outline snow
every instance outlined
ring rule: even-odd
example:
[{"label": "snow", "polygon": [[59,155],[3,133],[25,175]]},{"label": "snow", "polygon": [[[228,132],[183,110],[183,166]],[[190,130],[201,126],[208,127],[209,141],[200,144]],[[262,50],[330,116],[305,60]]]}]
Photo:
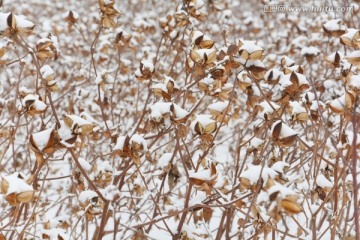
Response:
[{"label": "snow", "polygon": [[25,107],[26,106],[26,102],[30,101],[34,101],[31,105],[31,107],[37,111],[41,112],[46,110],[47,106],[45,103],[40,100],[38,95],[31,94],[27,94],[22,101],[22,103]]},{"label": "snow", "polygon": [[164,92],[168,93],[168,90],[165,84],[163,83],[158,83],[153,85],[152,84],[152,89],[159,89]]},{"label": "snow", "polygon": [[[199,55],[200,59],[205,60],[204,57],[205,55],[208,58],[216,53],[216,49],[199,49],[195,50],[191,50],[193,51],[197,54]],[[198,61],[198,59],[193,59],[194,61]]]},{"label": "snow", "polygon": [[52,68],[49,65],[45,65],[41,67],[40,71],[43,78],[48,80],[49,79],[53,78],[55,73],[54,72]]},{"label": "snow", "polygon": [[163,169],[164,168],[168,165],[172,157],[173,153],[165,153],[158,159],[157,166]]},{"label": "snow", "polygon": [[275,171],[282,174],[284,173],[284,168],[289,167],[291,166],[287,163],[283,161],[277,161],[279,162],[275,162],[271,168]]},{"label": "snow", "polygon": [[357,51],[353,51],[344,58],[348,59],[355,58],[360,58],[360,50],[355,50]]},{"label": "snow", "polygon": [[49,141],[51,134],[51,133],[53,130],[53,128],[51,128],[35,133],[33,133],[32,136],[33,141],[36,145],[39,151],[43,151],[44,149],[47,145]]},{"label": "snow", "polygon": [[266,183],[269,178],[274,179],[278,174],[277,172],[270,168],[266,167],[263,168],[262,166],[249,164],[247,166],[247,170],[243,171],[240,176],[240,177],[248,179],[251,185],[253,185],[257,183],[260,177],[260,173],[261,173],[261,177],[264,182]]},{"label": "snow", "polygon": [[7,22],[7,17],[8,17],[10,13],[0,13],[0,32],[5,31],[7,28],[8,27]]},{"label": "snow", "polygon": [[290,195],[294,196],[295,195],[296,197],[296,192],[280,184],[275,184],[275,185],[269,188],[268,193],[270,196],[272,193],[279,192],[278,197],[281,197],[279,198],[283,199]]},{"label": "snow", "polygon": [[195,40],[204,35],[203,33],[197,30],[196,30],[192,32],[192,36],[191,41],[194,42],[195,42]]},{"label": "snow", "polygon": [[246,61],[245,66],[247,68],[254,67],[263,68],[261,69],[266,69],[264,63],[260,60],[250,60],[250,59]]},{"label": "snow", "polygon": [[352,75],[349,81],[349,87],[351,87],[353,89],[360,90],[360,75],[354,75],[353,77]]},{"label": "snow", "polygon": [[214,79],[210,77],[205,77],[205,78],[201,80],[201,82],[209,86],[213,84],[214,83]]},{"label": "snow", "polygon": [[30,21],[24,19],[23,17],[19,16],[15,16],[16,22],[17,27],[20,28],[29,28],[29,29],[34,27],[35,26],[34,23],[33,23]]},{"label": "snow", "polygon": [[202,191],[198,191],[195,196],[194,196],[190,199],[189,206],[194,206],[198,204],[202,204],[205,199],[206,201],[206,193]]},{"label": "snow", "polygon": [[276,110],[280,109],[280,105],[276,104],[275,102],[269,101],[270,102],[266,101],[262,101],[264,102],[259,103],[260,108],[261,106],[262,112],[261,110],[261,115],[264,116],[264,114],[272,114],[274,112],[274,108]]},{"label": "snow", "polygon": [[84,204],[85,202],[86,204],[86,201],[90,200],[95,197],[98,197],[97,193],[94,191],[90,190],[87,190],[83,191],[79,194],[79,198],[78,198],[80,202]]},{"label": "snow", "polygon": [[89,172],[90,171],[92,167],[91,166],[85,159],[80,157],[79,159],[78,157],[78,160],[81,166],[84,170]]},{"label": "snow", "polygon": [[323,174],[319,174],[316,179],[316,185],[322,188],[332,188],[333,186],[333,184],[326,178],[325,177]]},{"label": "snow", "polygon": [[79,13],[73,10],[71,10],[69,11],[65,14],[64,14],[63,18],[64,16],[64,18],[70,15],[70,11],[72,12],[72,15],[75,20],[79,19]]},{"label": "snow", "polygon": [[180,88],[178,84],[173,80],[175,79],[170,78],[172,77],[166,76],[165,77],[164,83],[166,87],[171,81],[174,85],[173,87],[174,89],[178,89]]},{"label": "snow", "polygon": [[240,39],[239,41],[242,45],[239,49],[239,51],[244,50],[251,54],[252,53],[258,51],[263,51],[263,48],[259,47],[261,46],[256,45],[256,42],[254,41],[244,40]]},{"label": "snow", "polygon": [[103,70],[101,73],[96,76],[95,80],[95,84],[99,84],[104,83],[110,84],[114,83],[114,79],[107,70]]},{"label": "snow", "polygon": [[88,125],[92,125],[92,123],[76,115],[66,115],[66,117],[72,120],[72,124],[71,128],[72,127],[76,124],[81,127],[81,126]]},{"label": "snow", "polygon": [[350,40],[354,40],[353,39],[358,32],[359,34],[359,30],[357,29],[352,28],[348,28],[346,31],[347,32],[339,37],[342,38],[346,38]]},{"label": "snow", "polygon": [[249,141],[251,147],[256,148],[257,148],[264,144],[265,141],[256,137],[255,137],[251,139],[250,142]]},{"label": "snow", "polygon": [[210,109],[218,112],[221,113],[228,107],[229,103],[229,101],[221,101],[214,103],[208,106],[208,109]]},{"label": "snow", "polygon": [[302,107],[300,103],[295,101],[290,101],[289,103],[292,109],[292,114],[306,113],[306,109],[303,107]]},{"label": "snow", "polygon": [[7,190],[6,195],[8,195],[12,193],[14,193],[18,194],[23,192],[34,191],[32,186],[27,183],[26,182],[24,179],[19,178],[19,174],[21,173],[15,172],[12,174],[7,176],[3,176],[3,179],[5,179],[9,185]]},{"label": "snow", "polygon": [[101,192],[105,199],[110,200],[108,201],[113,201],[115,197],[116,196],[120,196],[120,192],[117,187],[113,185],[111,185],[107,186],[104,190],[100,189],[100,190],[102,190]]},{"label": "snow", "polygon": [[[15,14],[15,18],[16,26],[18,29],[24,28],[25,29],[30,29],[34,27],[35,26],[32,22],[27,20],[20,16],[16,16]],[[0,32],[5,31],[8,27],[7,20],[8,16],[12,13],[0,13]]]},{"label": "snow", "polygon": [[329,103],[333,108],[338,110],[341,111],[344,109],[345,109],[346,103],[346,96],[344,93],[343,95],[338,98],[337,98],[333,100]]},{"label": "snow", "polygon": [[145,139],[138,134],[134,134],[130,139],[130,144],[134,143],[133,142],[137,143],[142,146],[143,146],[143,149],[146,150],[147,150],[147,143]]},{"label": "snow", "polygon": [[215,175],[211,175],[211,169],[206,169],[204,170],[203,170],[196,172],[194,170],[190,170],[189,173],[189,177],[192,178],[198,179],[201,180],[209,181],[217,177],[216,173]]},{"label": "snow", "polygon": [[[311,194],[318,185],[334,186],[333,163],[343,170],[347,162],[342,156],[350,156],[352,135],[351,112],[359,110],[349,98],[359,94],[360,58],[347,60],[344,56],[360,50],[359,31],[355,27],[357,15],[351,12],[337,13],[333,12],[258,14],[260,10],[252,2],[226,0],[213,2],[213,6],[202,2],[206,20],[196,19],[196,0],[188,0],[189,6],[185,6],[179,1],[152,1],[150,5],[141,0],[123,1],[125,11],[118,17],[110,16],[111,6],[106,10],[109,16],[100,11],[96,5],[89,5],[82,1],[51,1],[34,0],[40,4],[17,4],[7,0],[3,10],[14,9],[37,23],[34,34],[25,38],[6,37],[10,31],[5,20],[0,22],[7,32],[2,32],[4,53],[0,58],[0,65],[5,67],[0,77],[0,135],[3,176],[20,170],[27,174],[35,172],[37,147],[23,142],[34,134],[43,152],[53,152],[42,169],[36,173],[41,191],[34,192],[36,204],[27,204],[26,210],[31,213],[40,206],[40,212],[24,226],[22,217],[18,225],[10,224],[12,216],[4,214],[2,234],[8,239],[15,228],[12,238],[17,239],[20,232],[24,232],[24,238],[41,238],[42,234],[52,234],[50,238],[72,239],[95,238],[96,224],[106,219],[104,239],[131,239],[140,224],[145,224],[144,232],[153,220],[152,228],[144,234],[151,239],[170,239],[174,236],[194,239],[239,238],[238,219],[249,219],[241,229],[241,238],[252,239],[256,234],[256,227],[251,221],[270,223],[278,230],[267,236],[276,239],[289,237],[308,239],[311,234],[311,203],[318,211],[316,222],[322,221],[314,234],[327,240],[331,218],[325,217],[334,212],[333,198],[326,203]],[[74,151],[81,165],[104,197],[109,200],[110,219],[104,218],[100,199],[85,177],[77,171],[70,151]],[[352,175],[343,171],[340,175],[338,202],[353,201]],[[244,206],[227,216],[228,229],[220,237],[218,229],[227,204],[240,198]],[[297,199],[302,213],[290,215],[282,209],[273,209],[284,198]],[[44,84],[38,78],[36,70],[51,85],[47,79],[52,78],[58,89],[51,94],[60,125],[50,107]],[[33,54],[37,55],[39,51],[59,51],[61,45],[62,57],[39,60],[39,69],[34,68]],[[210,50],[193,52],[202,64],[198,65],[191,60],[189,54],[191,50],[197,51],[199,47],[194,44],[195,39],[203,45],[205,40],[217,40]],[[202,209],[192,209],[195,204],[209,204],[214,211],[210,223],[203,222]],[[279,138],[290,135],[289,140],[297,139],[296,144],[290,144],[284,139],[272,139],[271,127],[275,124],[282,125]],[[95,210],[99,214],[91,218],[82,202],[94,198],[99,200]],[[113,29],[103,29],[98,36],[100,17],[113,19],[116,25]],[[190,182],[185,170],[189,171],[193,183],[211,182],[211,195],[198,185],[189,189]],[[63,16],[72,9],[75,18],[79,18],[75,28],[70,28]],[[60,138],[46,146],[47,138],[36,132],[47,130],[47,137],[56,131]],[[4,213],[12,212],[13,207],[7,204],[6,194],[0,194],[0,201]],[[183,229],[178,233],[179,221],[185,205],[189,206]],[[230,102],[226,124],[220,124],[218,112],[223,113]],[[331,100],[341,106],[344,114],[331,113]],[[176,130],[191,130],[177,145]],[[217,176],[211,176],[211,171],[205,168],[212,162],[217,162]],[[231,44],[236,44],[242,53],[227,54]],[[347,220],[352,220],[353,206],[348,204],[344,210],[349,215]],[[131,154],[138,154],[141,159],[141,165],[134,164]],[[261,70],[264,77],[257,75],[252,79],[248,71]],[[218,78],[213,70],[225,71],[226,78]],[[280,210],[280,220],[274,219],[271,210]],[[158,19],[168,25],[168,32],[158,26]],[[99,105],[98,87],[106,105]],[[42,229],[48,218],[53,229]],[[305,55],[319,55],[312,61],[306,61]],[[272,4],[284,4],[286,0],[271,0]],[[265,240],[266,230],[255,236]],[[77,130],[88,131],[97,131],[85,136]],[[345,223],[340,221],[334,227],[340,230]],[[249,182],[262,185],[247,189]],[[299,225],[309,232],[297,233]],[[180,160],[179,150],[186,161],[184,166]],[[238,42],[239,36],[253,41]],[[30,46],[22,49],[17,40]],[[296,121],[306,116],[311,117],[308,121]],[[35,108],[43,110],[44,114],[36,114]],[[68,221],[69,226],[62,226],[61,220]],[[351,223],[347,229],[350,235],[353,231]],[[299,77],[299,84],[289,77]],[[320,162],[314,152],[324,157]],[[136,78],[134,71],[145,76]],[[120,218],[121,225],[114,226]],[[341,3],[334,1],[334,8]],[[145,152],[138,144],[145,145]],[[210,60],[205,63],[207,53]],[[114,1],[104,0],[112,5]]]},{"label": "snow", "polygon": [[116,144],[113,149],[114,151],[117,150],[122,150],[120,151],[124,150],[124,148],[126,136],[119,136],[117,140]]},{"label": "snow", "polygon": [[[68,144],[65,141],[70,139],[74,137],[74,136],[71,130],[64,122],[64,121],[61,120],[60,123],[60,128],[58,130],[59,137],[63,140],[62,141],[61,143],[65,145]],[[72,146],[71,144],[70,146]]]},{"label": "snow", "polygon": [[97,172],[113,172],[113,168],[110,164],[109,161],[97,160],[99,161],[96,161]]},{"label": "snow", "polygon": [[286,67],[289,67],[295,64],[295,61],[294,60],[287,56],[283,56],[281,60],[282,65]]},{"label": "snow", "polygon": [[329,62],[334,63],[335,61],[336,54],[338,54],[339,58],[340,56],[340,61],[344,56],[343,52],[337,51],[327,56],[326,58]]},{"label": "snow", "polygon": [[170,113],[170,106],[173,104],[170,102],[156,102],[155,104],[150,107],[151,111],[151,117],[154,113],[156,117],[158,114],[163,115],[167,113]]},{"label": "snow", "polygon": [[323,24],[323,26],[327,31],[332,32],[341,30],[345,30],[345,26],[342,26],[341,24],[342,20],[340,19],[332,19],[334,20],[330,20]]},{"label": "snow", "polygon": [[[287,86],[291,86],[293,84],[290,79],[291,75],[292,74],[286,74],[288,75],[283,75],[280,79],[279,83],[281,87],[286,88]],[[305,76],[303,74],[297,73],[294,72],[298,79],[299,87],[305,85],[309,85],[309,83]]]},{"label": "snow", "polygon": [[152,62],[153,61],[146,60],[142,60],[141,63],[143,67],[142,66],[143,71],[145,69],[147,69],[151,72],[155,71],[154,70],[154,66]]},{"label": "snow", "polygon": [[[280,78],[280,77],[284,75],[284,73],[278,69],[276,68],[274,68],[269,70],[265,73],[264,77],[267,81],[276,80]],[[270,78],[271,75],[271,80]]]},{"label": "snow", "polygon": [[[169,102],[156,102],[155,104],[150,107],[151,112],[150,117],[158,122],[161,120],[163,115],[169,113],[170,115],[170,112],[174,118],[174,120],[179,120],[185,118],[189,113],[189,112],[183,109],[176,104]],[[173,106],[173,113],[171,113],[171,107]]]},{"label": "snow", "polygon": [[194,121],[193,120],[193,125],[195,125],[197,121],[198,122],[202,125],[205,126],[213,123],[217,121],[213,120],[211,115],[201,114],[200,115],[196,115],[196,117]]},{"label": "snow", "polygon": [[308,55],[317,55],[321,52],[320,51],[318,48],[311,46],[309,47],[303,47],[301,50],[301,54],[305,56]]},{"label": "snow", "polygon": [[50,237],[48,238],[52,240],[59,239],[70,239],[70,237],[68,233],[67,233],[65,229],[57,228],[54,228],[50,229],[43,229],[41,230],[42,234],[43,237],[44,235]]},{"label": "snow", "polygon": [[[285,124],[283,123],[282,122],[281,129],[279,136],[280,140],[282,138],[290,137],[291,136],[298,135],[298,133],[294,130]],[[274,130],[274,127],[282,121],[280,120],[279,120],[272,125],[272,129],[271,132],[275,131]]]},{"label": "snow", "polygon": [[84,111],[80,113],[80,116],[81,118],[86,120],[94,124],[99,125],[99,123],[88,113]]},{"label": "snow", "polygon": [[311,147],[310,148],[314,146],[316,144],[312,141],[307,139],[303,136],[300,138],[307,146]]}]

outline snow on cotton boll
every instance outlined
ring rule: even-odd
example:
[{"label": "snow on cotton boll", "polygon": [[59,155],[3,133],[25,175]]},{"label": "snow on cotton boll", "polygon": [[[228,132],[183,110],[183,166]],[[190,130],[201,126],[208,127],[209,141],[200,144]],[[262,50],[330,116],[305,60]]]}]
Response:
[{"label": "snow on cotton boll", "polygon": [[304,75],[299,73],[293,72],[292,73],[285,75],[283,75],[280,79],[279,83],[281,87],[281,88],[284,92],[285,93],[291,96],[298,94],[307,89],[310,87],[308,81]]},{"label": "snow on cotton boll", "polygon": [[155,67],[152,61],[146,60],[145,59],[140,62],[140,66],[135,72],[135,77],[140,81],[148,80],[151,78],[155,71]]},{"label": "snow on cotton boll", "polygon": [[104,28],[112,28],[116,27],[116,24],[114,18],[115,18],[121,14],[119,10],[116,8],[114,0],[99,0],[99,2],[100,10],[102,14],[101,19],[101,23]]},{"label": "snow on cotton boll", "polygon": [[139,153],[145,151],[147,151],[147,143],[145,139],[139,135],[135,134],[131,137],[127,136],[129,135],[123,136],[119,136],[117,140],[116,144],[113,149],[113,153],[114,155],[118,155],[121,157],[128,157],[132,158],[135,164],[140,165],[140,157]]},{"label": "snow on cotton boll", "polygon": [[163,100],[168,102],[171,101],[172,94],[176,92],[180,89],[179,87],[171,77],[167,77],[166,75],[164,82],[162,83],[156,83],[151,86],[153,92],[156,97],[163,98]]},{"label": "snow on cotton boll", "polygon": [[262,53],[263,55],[264,49],[257,45],[255,41],[249,41],[240,39],[238,43],[239,50],[239,54],[242,59],[246,60],[250,60],[254,61],[258,60],[262,60],[263,58]]},{"label": "snow on cotton boll", "polygon": [[344,26],[341,19],[333,19],[328,21],[323,24],[323,29],[325,33],[326,34],[331,36],[338,37],[343,34],[345,33],[346,27],[347,26]]},{"label": "snow on cotton boll", "polygon": [[114,82],[114,78],[110,75],[108,71],[104,70],[106,71],[103,71],[99,74],[98,75],[95,80],[95,83],[100,86],[103,91],[110,91]]},{"label": "snow on cotton boll", "polygon": [[281,106],[275,103],[276,102],[268,101],[263,101],[259,103],[255,106],[260,110],[258,112],[259,116],[267,121],[278,118],[278,117],[280,114]]},{"label": "snow on cotton boll", "polygon": [[85,211],[85,213],[87,220],[92,221],[96,216],[101,214],[104,206],[104,204],[100,197],[98,197],[97,193],[93,191],[89,190],[84,190],[86,191],[81,192],[79,196],[79,201],[80,205]]},{"label": "snow on cotton boll", "polygon": [[305,121],[309,119],[309,117],[305,108],[298,102],[294,101],[290,101],[290,102],[289,106],[287,110],[288,110],[291,116],[291,120],[294,121]]},{"label": "snow on cotton boll", "polygon": [[342,60],[344,56],[344,54],[342,52],[338,51],[335,52],[329,55],[325,58],[325,61],[330,64],[335,68],[338,68],[339,67]]},{"label": "snow on cotton boll", "polygon": [[331,111],[335,113],[336,114],[342,114],[346,112],[348,110],[352,109],[352,108],[354,105],[355,101],[355,97],[353,93],[349,92],[345,93],[341,96],[327,103],[327,104]]},{"label": "snow on cotton boll", "polygon": [[357,94],[359,95],[360,93],[360,75],[354,75],[350,77],[347,82],[348,87]]},{"label": "snow on cotton boll", "polygon": [[202,32],[193,29],[191,33],[191,40],[193,45],[198,48],[203,49],[209,49],[213,47],[214,43],[214,41],[210,39],[206,34],[205,36]]},{"label": "snow on cotton boll", "polygon": [[113,170],[109,162],[107,161],[96,161],[92,166],[91,171],[93,174],[96,185],[102,188],[109,186],[113,179]]},{"label": "snow on cotton boll", "polygon": [[[240,190],[242,191],[254,188],[260,179],[265,183],[269,180],[267,179],[274,179],[277,175],[278,177],[278,173],[272,169],[267,167],[262,168],[262,166],[249,164],[246,170],[241,173],[240,178]],[[260,175],[261,172],[261,177]]]},{"label": "snow on cotton boll", "polygon": [[219,101],[214,103],[213,103],[208,106],[208,109],[211,115],[212,115],[215,117],[216,121],[220,123],[223,122],[226,124],[227,124],[230,118],[229,114],[228,113],[230,112],[231,108],[229,104],[229,101]]},{"label": "snow on cotton boll", "polygon": [[1,193],[5,195],[5,200],[14,207],[20,203],[29,203],[32,199],[34,194],[34,190],[32,186],[28,184],[31,182],[31,178],[27,180],[25,176],[20,173],[16,172],[12,174],[7,176],[3,176],[1,180]]},{"label": "snow on cotton boll", "polygon": [[43,79],[45,80],[46,84],[45,84],[48,89],[52,92],[56,91],[58,89],[57,82],[58,81],[54,80],[55,78],[55,74],[53,69],[48,65],[43,65],[45,66],[41,67],[40,72],[42,76]]},{"label": "snow on cotton boll", "polygon": [[184,109],[183,109],[176,104],[175,103],[167,102],[156,102],[155,104],[150,107],[150,114],[151,124],[152,124],[154,128],[159,127],[165,127],[165,128],[169,127],[173,123],[177,124],[178,123],[182,123],[186,121],[189,116],[189,112]]},{"label": "snow on cotton boll", "polygon": [[280,120],[273,124],[271,131],[273,141],[277,144],[284,147],[289,147],[293,145],[298,135],[299,134],[285,124]]},{"label": "snow on cotton boll", "polygon": [[93,132],[93,130],[96,126],[92,123],[89,121],[84,119],[84,118],[74,115],[65,115],[64,117],[64,121],[68,128],[69,127],[71,129],[74,134],[78,134],[87,135]]},{"label": "snow on cotton boll", "polygon": [[31,149],[35,154],[37,159],[37,162],[39,166],[44,162],[44,154],[51,155],[58,149],[62,147],[60,143],[60,138],[58,133],[55,129],[51,128],[35,133],[30,134],[29,142]]},{"label": "snow on cotton boll", "polygon": [[33,116],[37,114],[41,114],[45,112],[48,106],[44,103],[40,97],[40,96],[33,94],[27,94],[22,100],[22,104],[25,110],[25,112],[31,116]]},{"label": "snow on cotton boll", "polygon": [[350,28],[345,31],[347,32],[340,36],[340,43],[349,47],[352,47],[358,49],[360,46],[360,33],[358,29],[357,29]]},{"label": "snow on cotton boll", "polygon": [[360,66],[360,50],[357,50],[352,52],[346,56],[345,57],[346,60],[350,63],[356,66]]},{"label": "snow on cotton boll", "polygon": [[206,192],[207,195],[210,195],[212,191],[213,186],[216,184],[217,176],[218,176],[216,166],[216,164],[212,162],[210,168],[202,170],[195,172],[192,169],[189,173],[190,182],[194,184],[199,190]]},{"label": "snow on cotton boll", "polygon": [[34,23],[24,19],[23,18],[12,13],[0,13],[0,35],[6,36],[10,36],[15,35],[17,34],[21,36],[25,36],[31,34],[35,26]]},{"label": "snow on cotton boll", "polygon": [[213,120],[211,115],[196,115],[191,125],[191,129],[196,133],[200,135],[206,134],[210,134],[216,131],[217,127],[217,124],[215,120]]},{"label": "snow on cotton boll", "polygon": [[281,218],[281,213],[283,209],[287,215],[291,215],[300,213],[302,209],[298,203],[297,204],[299,196],[295,193],[295,192],[288,188],[279,184],[273,182],[267,191],[268,195],[269,195],[270,205],[268,209],[269,210],[268,215],[272,217],[274,220],[279,221]]},{"label": "snow on cotton boll", "polygon": [[213,63],[216,59],[216,49],[194,49],[190,51],[190,57],[193,62],[198,65],[208,68],[213,66]]},{"label": "snow on cotton boll", "polygon": [[57,60],[59,58],[60,54],[60,50],[58,45],[57,38],[54,36],[50,36],[47,38],[43,38],[37,41],[36,48],[37,57],[41,60],[49,59],[50,58],[54,58],[54,60]]}]

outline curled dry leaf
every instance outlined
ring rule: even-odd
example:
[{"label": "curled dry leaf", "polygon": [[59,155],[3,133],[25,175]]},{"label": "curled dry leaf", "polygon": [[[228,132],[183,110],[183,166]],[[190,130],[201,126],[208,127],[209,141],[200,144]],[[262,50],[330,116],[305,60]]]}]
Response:
[{"label": "curled dry leaf", "polygon": [[292,146],[296,139],[298,134],[292,129],[285,124],[280,120],[273,124],[272,131],[272,137],[275,142],[281,146],[286,147]]},{"label": "curled dry leaf", "polygon": [[192,170],[189,174],[189,178],[192,184],[193,184],[200,190],[204,191],[208,194],[211,194],[212,189],[216,182],[218,176],[216,166],[216,164],[212,162],[209,169],[201,170],[197,172],[195,172]]},{"label": "curled dry leaf", "polygon": [[190,56],[191,60],[200,65],[208,65],[212,63],[216,60],[216,50],[214,49],[202,49],[194,50],[194,49],[190,51]]},{"label": "curled dry leaf", "polygon": [[341,96],[329,102],[328,105],[331,110],[332,111],[337,114],[342,114],[347,110],[351,109],[353,106],[355,102],[355,97],[353,93],[349,92],[347,92]]},{"label": "curled dry leaf", "polygon": [[282,207],[284,208],[287,213],[292,214],[297,214],[301,212],[302,210],[300,206],[292,201],[285,199],[284,198],[281,202]]},{"label": "curled dry leaf", "polygon": [[357,49],[359,49],[360,45],[360,33],[358,29],[348,28],[344,34],[340,36],[340,43],[349,47],[353,47]]},{"label": "curled dry leaf", "polygon": [[76,134],[80,134],[87,135],[91,133],[95,127],[96,126],[89,121],[88,121],[78,116],[74,115],[65,115],[64,117],[64,121],[68,128],[69,127],[72,131],[72,132]]},{"label": "curled dry leaf", "polygon": [[252,61],[258,60],[262,60],[262,55],[264,50],[259,46],[256,45],[254,41],[252,41],[240,40],[238,44],[239,50],[239,54],[242,59],[247,60],[254,60]]}]

